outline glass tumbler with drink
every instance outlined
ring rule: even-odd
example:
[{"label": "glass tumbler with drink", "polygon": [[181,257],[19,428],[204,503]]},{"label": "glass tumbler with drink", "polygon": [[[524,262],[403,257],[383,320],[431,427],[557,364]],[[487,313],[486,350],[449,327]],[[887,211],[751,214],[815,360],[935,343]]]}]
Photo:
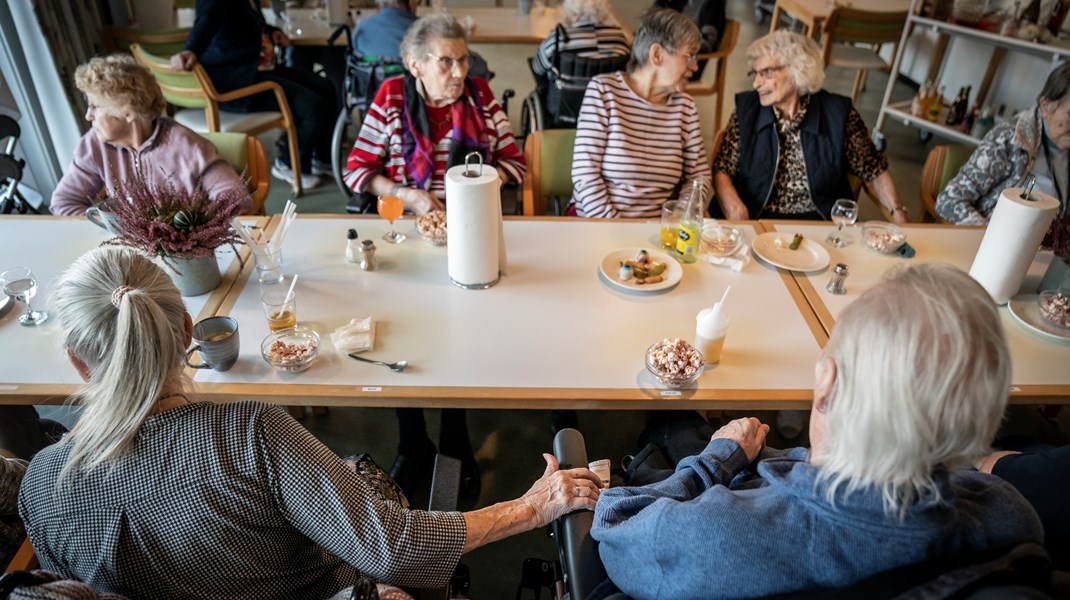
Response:
[{"label": "glass tumbler with drink", "polygon": [[833,221],[837,226],[837,230],[829,234],[825,241],[831,246],[837,248],[842,248],[847,245],[846,241],[842,238],[842,230],[844,225],[852,225],[856,222],[858,214],[858,204],[854,200],[846,199],[838,199],[834,204],[831,210],[830,214]]},{"label": "glass tumbler with drink", "polygon": [[662,248],[675,251],[678,240],[678,231],[680,226],[681,218],[686,207],[686,200],[671,200],[664,203],[662,209],[660,225],[660,243]]},{"label": "glass tumbler with drink", "polygon": [[392,230],[383,236],[383,240],[395,244],[403,242],[406,238],[405,234],[394,231],[394,222],[403,215],[404,207],[401,197],[389,195],[378,197],[377,209],[379,216],[389,222]]},{"label": "glass tumbler with drink", "polygon": [[271,331],[276,331],[296,326],[297,322],[296,315],[296,296],[294,291],[281,284],[277,285],[267,286],[260,299]]},{"label": "glass tumbler with drink", "polygon": [[14,267],[0,273],[0,283],[5,294],[27,304],[27,312],[18,319],[21,325],[28,326],[34,326],[44,323],[50,316],[48,312],[32,310],[31,301],[37,290],[36,280],[31,270],[25,267]]}]

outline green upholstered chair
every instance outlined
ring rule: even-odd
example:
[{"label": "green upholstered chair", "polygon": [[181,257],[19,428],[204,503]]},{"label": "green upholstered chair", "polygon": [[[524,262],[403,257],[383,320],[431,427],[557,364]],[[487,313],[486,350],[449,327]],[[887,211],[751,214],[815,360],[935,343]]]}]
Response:
[{"label": "green upholstered chair", "polygon": [[248,179],[248,189],[252,198],[252,210],[246,214],[263,215],[265,211],[264,204],[270,188],[269,166],[263,146],[256,137],[241,133],[227,132],[206,132],[200,134],[213,143],[220,155],[230,163],[237,171]]},{"label": "green upholstered chair", "polygon": [[925,213],[922,217],[923,222],[948,223],[936,211],[935,206],[937,197],[951,179],[958,173],[960,169],[971,157],[975,147],[967,144],[936,145],[930,152],[923,167],[920,185],[920,200]]},{"label": "green upholstered chair", "polygon": [[[523,185],[523,212],[525,216],[546,215],[547,198],[565,198],[565,205],[573,192],[571,174],[572,162],[576,133],[575,129],[545,129],[530,133],[525,141],[524,154],[528,169]],[[556,214],[563,214],[563,207],[559,202],[555,209]]]}]

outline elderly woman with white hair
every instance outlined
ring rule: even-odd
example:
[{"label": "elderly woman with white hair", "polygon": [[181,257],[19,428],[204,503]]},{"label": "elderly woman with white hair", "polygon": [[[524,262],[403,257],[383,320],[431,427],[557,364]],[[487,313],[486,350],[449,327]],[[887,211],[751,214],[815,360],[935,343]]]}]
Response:
[{"label": "elderly woman with white hair", "polygon": [[564,35],[560,35],[560,28],[556,28],[544,39],[534,57],[531,67],[536,76],[543,76],[553,68],[555,56],[559,53],[570,52],[584,58],[597,58],[619,56],[625,56],[631,51],[624,31],[612,18],[607,0],[562,0],[562,23]]},{"label": "elderly woman with white hair", "polygon": [[[592,533],[611,581],[622,591],[637,598],[741,598],[845,586],[885,570],[920,562],[979,553],[1043,539],[1041,523],[1029,504],[1009,483],[966,467],[987,452],[1002,418],[1011,381],[1010,355],[997,308],[985,290],[965,273],[947,265],[925,264],[896,272],[844,309],[818,361],[810,426],[811,450],[795,449],[780,457],[756,461],[769,428],[755,419],[738,419],[717,430],[701,453],[681,460],[667,480],[644,487],[621,487],[604,490],[596,506]],[[737,475],[755,469],[760,477],[741,485]]]},{"label": "elderly woman with white hair", "polygon": [[758,39],[748,47],[747,56],[754,90],[736,94],[736,105],[713,163],[714,184],[721,211],[730,219],[739,220],[765,218],[829,220],[831,208],[837,199],[855,197],[847,175],[853,174],[868,182],[896,223],[906,223],[908,214],[901,204],[884,155],[875,148],[862,119],[849,98],[822,90],[825,74],[820,50],[812,39],[799,34],[780,30]]}]

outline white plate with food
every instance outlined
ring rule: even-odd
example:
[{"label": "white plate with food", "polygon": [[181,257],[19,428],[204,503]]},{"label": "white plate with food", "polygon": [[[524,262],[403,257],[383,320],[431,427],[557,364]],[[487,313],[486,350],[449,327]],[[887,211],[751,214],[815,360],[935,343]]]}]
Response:
[{"label": "white plate with food", "polygon": [[[673,287],[681,280],[683,272],[681,265],[669,255],[661,251],[647,248],[628,248],[613,251],[606,255],[600,263],[600,272],[611,285],[627,290],[643,292],[655,292]],[[632,274],[626,281],[620,278],[622,264],[632,265]],[[647,260],[644,262],[641,258],[641,251],[646,251]]]},{"label": "white plate with food", "polygon": [[1015,297],[1008,302],[1008,309],[1013,318],[1024,328],[1047,340],[1063,344],[1070,342],[1070,329],[1060,328],[1044,319],[1040,311],[1037,294],[1024,294]]},{"label": "white plate with food", "polygon": [[822,245],[804,237],[794,251],[790,247],[796,234],[791,233],[769,232],[756,237],[752,245],[753,252],[757,257],[774,266],[791,271],[803,272],[816,271],[823,269],[830,264],[830,257],[827,251]]}]

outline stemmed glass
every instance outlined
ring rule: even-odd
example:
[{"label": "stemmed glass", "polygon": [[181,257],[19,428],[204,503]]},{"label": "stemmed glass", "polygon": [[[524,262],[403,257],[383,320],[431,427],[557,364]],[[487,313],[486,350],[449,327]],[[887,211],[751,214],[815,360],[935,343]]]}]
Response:
[{"label": "stemmed glass", "polygon": [[394,227],[394,223],[402,214],[404,210],[404,206],[400,197],[387,195],[385,196],[379,196],[377,205],[378,215],[389,222],[392,230],[383,236],[383,240],[395,244],[403,242],[406,238],[405,234],[395,231]]},{"label": "stemmed glass", "polygon": [[19,318],[20,325],[29,326],[35,326],[45,322],[49,317],[49,313],[42,311],[34,311],[30,304],[31,298],[36,294],[37,284],[33,274],[27,267],[14,267],[0,273],[0,282],[4,293],[16,299],[27,303],[27,312]]},{"label": "stemmed glass", "polygon": [[831,210],[831,217],[833,221],[837,226],[837,230],[829,234],[825,241],[831,246],[837,248],[844,248],[847,244],[841,237],[843,225],[852,225],[856,222],[858,214],[858,203],[849,199],[840,199],[836,200]]}]

